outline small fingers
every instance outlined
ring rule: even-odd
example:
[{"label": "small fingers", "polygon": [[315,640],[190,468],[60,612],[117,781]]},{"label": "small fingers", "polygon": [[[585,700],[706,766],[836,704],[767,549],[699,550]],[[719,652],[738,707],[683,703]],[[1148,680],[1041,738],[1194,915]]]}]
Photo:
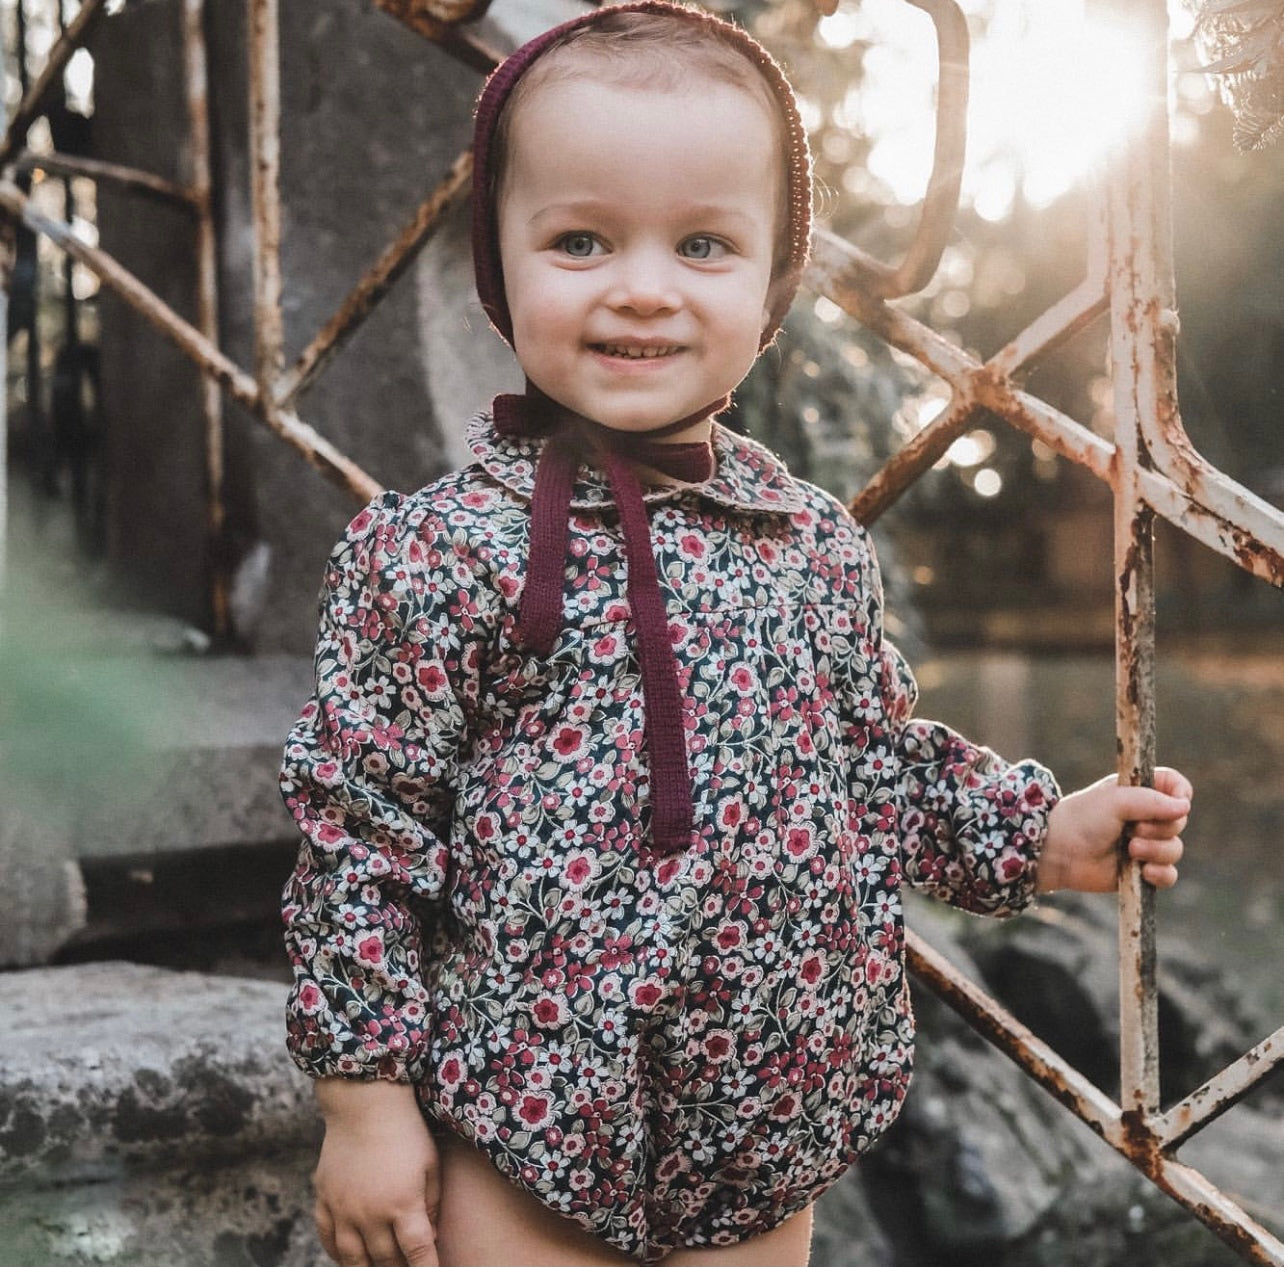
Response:
[{"label": "small fingers", "polygon": [[1151,830],[1163,826],[1182,830],[1187,820],[1191,806],[1189,798],[1169,795],[1156,788],[1138,787],[1118,788],[1116,810],[1124,820]]},{"label": "small fingers", "polygon": [[395,1221],[394,1228],[397,1242],[407,1267],[438,1267],[434,1228],[428,1216],[421,1212]]},{"label": "small fingers", "polygon": [[1175,886],[1179,877],[1178,869],[1173,866],[1162,866],[1155,864],[1146,864],[1142,869],[1142,875],[1144,880],[1156,889],[1169,889]]},{"label": "small fingers", "polygon": [[314,1217],[320,1241],[325,1252],[330,1259],[336,1263],[340,1261],[338,1248],[335,1241],[335,1223],[328,1207],[322,1201],[317,1201],[314,1210]]},{"label": "small fingers", "polygon": [[358,1229],[351,1225],[340,1225],[335,1228],[334,1239],[336,1248],[335,1261],[342,1267],[373,1267],[372,1261],[367,1252],[364,1240]]},{"label": "small fingers", "polygon": [[373,1230],[367,1230],[364,1235],[365,1248],[369,1259],[370,1267],[407,1267],[407,1259],[392,1226],[386,1226]]},{"label": "small fingers", "polygon": [[1193,787],[1189,780],[1177,770],[1167,767],[1159,767],[1155,770],[1153,783],[1156,789],[1168,795],[1190,802],[1193,798]]},{"label": "small fingers", "polygon": [[1135,822],[1131,826],[1131,834],[1134,839],[1157,840],[1175,839],[1185,830],[1189,820],[1188,814],[1178,818],[1161,820],[1147,819]]},{"label": "small fingers", "polygon": [[1176,884],[1178,877],[1177,864],[1183,855],[1184,847],[1180,837],[1175,836],[1164,838],[1146,838],[1135,836],[1129,841],[1129,857],[1142,864],[1142,875],[1146,882],[1159,889],[1168,889]]}]

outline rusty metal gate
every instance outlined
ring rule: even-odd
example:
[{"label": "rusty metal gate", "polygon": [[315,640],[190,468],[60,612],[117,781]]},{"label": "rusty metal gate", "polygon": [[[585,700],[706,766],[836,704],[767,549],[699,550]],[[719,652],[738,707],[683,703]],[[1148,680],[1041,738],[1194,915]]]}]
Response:
[{"label": "rusty metal gate", "polygon": [[[1144,31],[1146,120],[1113,154],[1102,215],[1086,258],[1085,279],[983,364],[889,302],[923,289],[936,270],[957,210],[968,90],[968,28],[956,0],[906,0],[932,17],[937,37],[939,72],[935,163],[913,243],[900,265],[890,267],[825,232],[817,232],[807,284],[950,386],[949,405],[901,449],[853,502],[853,513],[868,524],[946,453],[983,410],[998,416],[1107,483],[1114,494],[1118,774],[1126,783],[1149,783],[1154,763],[1154,595],[1152,531],[1157,515],[1266,582],[1284,587],[1284,514],[1225,477],[1194,450],[1182,427],[1175,386],[1176,317],[1169,222],[1168,42],[1166,0],[1119,0]],[[54,242],[171,339],[202,371],[211,535],[217,540],[223,517],[222,390],[353,497],[364,502],[379,492],[379,484],[298,417],[294,402],[404,271],[469,184],[472,158],[462,154],[291,367],[283,363],[282,318],[278,0],[248,0],[256,354],[250,371],[218,350],[215,240],[211,204],[203,0],[183,0],[190,146],[188,183],[181,188],[142,171],[25,149],[28,131],[70,58],[107,6],[107,0],[83,0],[14,114],[0,149],[0,208],[10,240],[17,221]],[[1284,1244],[1177,1154],[1184,1142],[1247,1095],[1284,1061],[1284,1026],[1178,1103],[1160,1106],[1154,896],[1135,864],[1124,864],[1119,893],[1121,1096],[1115,1103],[912,932],[908,933],[908,961],[914,975],[1157,1185],[1250,1261],[1284,1267]],[[32,169],[114,183],[185,205],[197,220],[199,303],[195,324],[184,320],[106,253],[32,205],[15,174]],[[1116,428],[1113,443],[1016,385],[1015,374],[1102,316],[1109,320]],[[498,59],[467,27],[487,0],[374,0],[374,4],[480,73]],[[214,619],[227,620],[226,578],[215,578]]]}]

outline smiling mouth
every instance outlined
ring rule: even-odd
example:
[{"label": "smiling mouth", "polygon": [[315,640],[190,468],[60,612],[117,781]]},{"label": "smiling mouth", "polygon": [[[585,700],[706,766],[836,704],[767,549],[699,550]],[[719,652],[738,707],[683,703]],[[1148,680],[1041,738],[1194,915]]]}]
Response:
[{"label": "smiling mouth", "polygon": [[653,359],[676,355],[683,350],[681,345],[641,345],[601,343],[594,343],[589,345],[593,351],[608,356],[631,360]]}]

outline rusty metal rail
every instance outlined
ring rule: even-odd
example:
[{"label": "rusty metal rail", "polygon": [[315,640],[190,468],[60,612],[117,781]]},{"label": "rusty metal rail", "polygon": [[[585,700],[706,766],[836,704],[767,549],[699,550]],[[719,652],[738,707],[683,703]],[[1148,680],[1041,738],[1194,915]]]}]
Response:
[{"label": "rusty metal rail", "polygon": [[[1164,0],[1130,0],[1123,6],[1146,32],[1145,99],[1151,104],[1144,125],[1119,145],[1108,171],[1106,216],[1089,255],[1087,280],[983,365],[885,302],[868,284],[867,271],[848,244],[822,236],[809,277],[814,288],[951,385],[948,407],[894,457],[852,505],[854,514],[870,522],[937,461],[983,407],[1109,483],[1115,505],[1116,651],[1116,725],[1121,783],[1142,784],[1153,781],[1155,732],[1153,524],[1156,514],[1269,583],[1284,585],[1284,515],[1221,474],[1196,452],[1182,426],[1177,402],[1175,358],[1177,328],[1170,239],[1167,14]],[[916,976],[1147,1176],[1249,1261],[1284,1265],[1284,1244],[1207,1179],[1175,1157],[1179,1145],[1240,1100],[1284,1062],[1284,1030],[1278,1031],[1167,1112],[1160,1110],[1154,893],[1134,863],[1122,862],[1119,891],[1121,1095],[1116,1105],[911,932],[907,959]],[[1108,311],[1116,425],[1113,445],[1011,383],[1013,372]],[[925,209],[918,236],[933,234],[933,213]],[[962,166],[962,152],[944,160]]]},{"label": "rusty metal rail", "polygon": [[[1284,514],[1225,477],[1197,453],[1182,428],[1175,387],[1176,321],[1168,217],[1167,16],[1164,0],[1120,0],[1147,32],[1146,96],[1152,106],[1145,127],[1120,147],[1109,172],[1105,214],[1087,257],[1085,280],[983,363],[887,301],[914,293],[931,281],[953,225],[964,157],[968,43],[967,23],[955,0],[906,0],[931,15],[937,33],[940,75],[934,169],[913,242],[900,265],[888,265],[827,234],[817,233],[807,284],[943,380],[952,392],[947,408],[899,451],[851,505],[858,518],[871,522],[932,466],[984,410],[1041,441],[1111,486],[1115,508],[1119,776],[1126,783],[1148,783],[1154,764],[1154,589],[1151,535],[1156,515],[1270,583],[1284,586]],[[39,232],[86,267],[187,355],[201,372],[210,506],[208,524],[216,559],[223,526],[223,390],[352,497],[364,502],[380,491],[378,483],[299,418],[294,404],[434,234],[446,210],[468,187],[472,158],[460,157],[289,368],[283,367],[278,0],[248,0],[255,332],[253,373],[233,363],[218,347],[214,226],[210,214],[209,130],[202,0],[183,0],[190,153],[186,187],[114,165],[25,152],[27,132],[54,81],[101,10],[104,0],[84,0],[0,142],[0,217]],[[1156,1184],[1250,1261],[1284,1267],[1284,1243],[1175,1155],[1180,1146],[1284,1064],[1284,1027],[1166,1111],[1159,1106],[1153,893],[1134,864],[1122,864],[1120,885],[1121,1095],[1117,1104],[910,931],[907,960],[913,974]],[[196,215],[199,291],[196,324],[184,320],[105,252],[35,208],[11,176],[28,167],[90,178],[187,205]],[[1107,314],[1114,371],[1116,430],[1113,443],[1013,383],[1015,373]],[[488,0],[374,0],[376,6],[479,72],[492,68],[499,55],[462,24],[481,16]],[[226,576],[215,570],[214,619],[227,620]]]}]

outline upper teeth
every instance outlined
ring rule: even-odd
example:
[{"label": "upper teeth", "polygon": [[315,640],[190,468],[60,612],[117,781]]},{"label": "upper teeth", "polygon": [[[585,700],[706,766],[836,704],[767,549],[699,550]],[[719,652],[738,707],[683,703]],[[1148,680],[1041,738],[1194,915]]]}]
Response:
[{"label": "upper teeth", "polygon": [[648,346],[642,347],[623,345],[617,345],[603,344],[602,350],[609,355],[633,358],[651,358],[676,352],[676,346]]}]

